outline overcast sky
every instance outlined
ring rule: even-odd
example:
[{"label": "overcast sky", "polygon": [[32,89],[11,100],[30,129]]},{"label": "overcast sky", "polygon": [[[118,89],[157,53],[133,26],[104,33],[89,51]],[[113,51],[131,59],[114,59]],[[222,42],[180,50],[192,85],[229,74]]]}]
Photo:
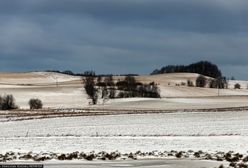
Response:
[{"label": "overcast sky", "polygon": [[224,74],[228,76],[234,76],[240,79],[248,79],[248,0],[243,0],[0,0],[0,71],[26,71],[52,69],[65,70],[69,69],[75,72],[82,72],[86,70],[94,70],[98,73],[135,73],[146,74],[151,72],[155,69],[170,64],[187,64],[202,60],[208,60],[220,66]]}]

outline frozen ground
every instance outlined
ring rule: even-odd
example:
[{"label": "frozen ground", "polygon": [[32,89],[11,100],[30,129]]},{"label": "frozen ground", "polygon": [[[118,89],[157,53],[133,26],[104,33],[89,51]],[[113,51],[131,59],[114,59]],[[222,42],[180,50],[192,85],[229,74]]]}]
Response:
[{"label": "frozen ground", "polygon": [[75,117],[65,118],[56,118],[36,120],[31,120],[8,122],[0,122],[1,131],[0,138],[0,153],[4,153],[8,151],[12,151],[16,152],[20,151],[25,152],[31,151],[36,152],[67,152],[82,151],[86,152],[93,151],[107,151],[134,152],[139,151],[148,152],[156,150],[160,151],[181,150],[186,151],[190,149],[196,151],[201,150],[210,152],[221,151],[228,151],[232,150],[236,152],[246,153],[248,141],[248,111],[242,111],[238,112],[184,112],[160,114],[130,115],[102,116]]},{"label": "frozen ground", "polygon": [[[213,161],[209,161],[189,160],[177,160],[171,159],[161,160],[156,159],[152,160],[140,160],[132,161],[134,160],[124,161],[96,161],[92,162],[82,161],[73,161],[67,162],[69,161],[61,162],[55,162],[51,161],[43,163],[46,168],[69,168],[67,167],[74,168],[97,168],[101,167],[102,168],[121,167],[125,167],[138,168],[138,167],[153,168],[198,168],[200,167],[205,168],[209,167],[213,168],[214,167],[218,167],[220,164],[220,162]],[[14,163],[19,163],[20,165],[20,162],[16,162]]]}]

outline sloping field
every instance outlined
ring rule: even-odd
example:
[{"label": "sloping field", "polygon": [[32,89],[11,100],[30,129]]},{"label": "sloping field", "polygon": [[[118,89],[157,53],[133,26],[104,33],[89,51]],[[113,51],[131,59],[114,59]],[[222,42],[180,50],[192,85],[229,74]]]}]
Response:
[{"label": "sloping field", "polygon": [[84,91],[82,87],[82,82],[80,77],[76,77],[57,73],[45,72],[33,72],[29,73],[0,73],[0,95],[8,94],[12,94],[16,99],[16,104],[21,108],[28,108],[28,103],[29,99],[34,98],[38,98],[42,100],[45,108],[77,108],[82,107],[87,105],[88,101],[84,95]]},{"label": "sloping field", "polygon": [[[155,75],[143,76],[137,77],[138,80],[146,82],[153,81],[158,84],[161,90],[161,96],[164,97],[197,97],[214,96],[218,96],[218,94],[222,96],[231,95],[248,95],[248,91],[247,88],[248,82],[246,81],[230,81],[229,84],[229,88],[231,89],[221,89],[218,93],[218,89],[202,88],[192,87],[182,86],[183,82],[186,85],[188,80],[192,81],[195,86],[195,82],[199,74],[191,73],[171,73],[167,74]],[[234,84],[239,83],[243,89],[239,90],[240,89],[234,89]],[[180,85],[181,86],[176,86],[176,85]]]},{"label": "sloping field", "polygon": [[34,85],[56,85],[56,82],[60,83],[64,82],[80,80],[80,77],[77,77],[63,74],[51,72],[37,72],[19,73],[7,73],[1,72],[0,75],[0,84],[13,85],[29,85],[27,86]]},{"label": "sloping field", "polygon": [[[172,109],[197,108],[197,109],[213,107],[213,108],[226,107],[248,106],[247,96],[248,98],[248,90],[246,89],[247,81],[231,81],[229,84],[231,88],[237,83],[240,83],[243,89],[238,90],[232,89],[223,89],[218,91],[217,89],[201,88],[182,86],[182,83],[187,83],[187,80],[195,81],[198,75],[199,74],[185,73],[176,73],[172,74],[167,74],[147,76],[138,76],[136,79],[145,83],[153,82],[157,83],[161,91],[162,99],[151,99],[143,98],[123,99],[107,100],[103,106],[102,100],[99,100],[99,105],[95,108],[127,108],[164,109]],[[45,108],[82,108],[89,107],[89,101],[84,91],[81,77],[77,77],[58,73],[48,72],[32,72],[28,73],[0,73],[0,95],[9,94],[13,94],[16,99],[16,104],[21,108],[28,108],[28,101],[32,98],[38,98],[42,100]],[[115,80],[122,79],[125,77],[114,77]],[[218,93],[221,97],[217,97]]]}]

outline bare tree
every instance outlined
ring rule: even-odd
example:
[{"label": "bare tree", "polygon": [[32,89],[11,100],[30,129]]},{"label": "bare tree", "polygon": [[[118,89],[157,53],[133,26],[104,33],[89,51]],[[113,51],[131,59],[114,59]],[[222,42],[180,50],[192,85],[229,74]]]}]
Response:
[{"label": "bare tree", "polygon": [[238,83],[237,82],[234,86],[234,89],[241,89],[241,85]]},{"label": "bare tree", "polygon": [[87,73],[87,75],[85,76],[83,80],[84,82],[84,87],[87,94],[92,101],[93,106],[94,105],[97,104],[98,96],[98,90],[95,85],[96,85],[95,81],[96,75],[95,77],[95,73]]}]

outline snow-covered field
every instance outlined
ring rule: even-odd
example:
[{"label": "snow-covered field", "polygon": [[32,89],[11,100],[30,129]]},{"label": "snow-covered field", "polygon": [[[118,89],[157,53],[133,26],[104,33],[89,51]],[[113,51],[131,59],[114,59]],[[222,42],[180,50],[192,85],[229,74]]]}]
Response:
[{"label": "snow-covered field", "polygon": [[25,109],[29,108],[28,101],[32,98],[37,98],[41,99],[44,105],[44,108],[81,108],[88,105],[88,100],[84,93],[81,77],[77,77],[58,73],[46,72],[31,72],[29,73],[0,73],[0,95],[11,94],[15,97],[16,103],[20,108]]},{"label": "snow-covered field", "polygon": [[[153,81],[157,83],[161,91],[162,99],[144,98],[132,98],[108,100],[103,104],[99,100],[99,104],[95,106],[91,106],[83,88],[82,79],[77,77],[55,73],[41,72],[33,72],[29,73],[0,73],[0,95],[7,94],[13,94],[16,99],[16,104],[23,110],[6,112],[0,111],[0,154],[10,151],[27,153],[30,151],[37,153],[68,153],[78,151],[88,152],[93,151],[99,152],[100,151],[112,152],[117,150],[122,153],[127,153],[139,151],[146,152],[152,152],[155,156],[157,151],[186,151],[190,150],[197,151],[202,150],[213,154],[217,151],[221,151],[226,152],[230,150],[243,153],[247,155],[248,139],[248,111],[211,112],[179,112],[188,109],[187,111],[195,111],[199,109],[206,109],[213,111],[219,108],[227,108],[231,110],[233,106],[242,109],[248,106],[248,91],[245,87],[247,82],[245,81],[233,81],[228,85],[232,88],[236,82],[240,83],[243,88],[239,90],[231,89],[225,89],[221,90],[206,88],[188,87],[181,84],[190,80],[194,81],[199,74],[187,74],[183,73],[148,76],[140,76],[135,79],[147,83]],[[128,110],[139,110],[149,112],[156,110],[163,112],[172,110],[175,113],[114,115],[100,116],[82,116],[86,109],[102,111],[107,110],[117,112]],[[38,111],[27,111],[29,98],[38,98],[42,100],[44,105],[45,110],[38,112],[43,116],[54,112],[51,108],[58,110],[61,118],[32,119]],[[64,117],[63,110],[68,113],[66,116],[70,116],[70,109],[78,109],[80,114],[76,117]],[[31,120],[13,121],[10,121],[26,117]],[[115,81],[124,77],[114,77]],[[26,114],[18,115],[22,112]]]},{"label": "snow-covered field", "polygon": [[76,81],[81,79],[80,77],[67,75],[59,73],[51,72],[38,72],[16,73],[0,72],[0,84],[7,85],[11,84],[12,85],[38,85],[51,84],[56,85],[57,81],[58,83],[65,82]]},{"label": "snow-covered field", "polygon": [[[132,160],[112,161],[90,161],[92,162],[79,160],[67,161],[52,161],[42,162],[45,168],[97,168],[105,168],[122,167],[141,168],[139,167],[146,168],[196,168],[202,167],[207,168],[219,167],[221,163],[216,161],[197,160],[185,159],[179,159],[181,160],[175,159],[152,159],[148,160]],[[22,162],[24,161],[20,162],[16,161],[18,162],[5,163],[4,165],[10,166],[14,164],[21,164],[19,163],[26,164],[34,163],[29,161]],[[224,165],[229,165],[226,163],[224,163]]]},{"label": "snow-covered field", "polygon": [[[152,109],[192,109],[213,108],[245,106],[248,106],[248,90],[246,89],[247,81],[230,81],[229,85],[231,89],[221,89],[221,90],[206,88],[189,87],[180,85],[183,83],[187,83],[187,80],[195,81],[198,75],[199,74],[185,73],[176,73],[174,74],[166,74],[147,76],[140,76],[136,77],[137,81],[141,81],[145,83],[153,82],[157,83],[161,91],[162,99],[152,99],[142,98],[109,100],[105,102],[104,108],[118,108],[123,109],[127,108],[135,109],[139,108]],[[48,72],[11,73],[0,73],[0,95],[11,94],[15,97],[16,103],[20,108],[25,109],[29,108],[28,101],[32,98],[37,98],[41,99],[44,105],[44,108],[88,108],[90,100],[88,98],[83,88],[82,78],[58,73]],[[242,89],[232,89],[235,83],[239,82],[241,85]],[[120,76],[113,77],[116,80],[125,78]],[[99,100],[99,105],[102,109],[102,100]],[[217,97],[218,93],[222,97]]]},{"label": "snow-covered field", "polygon": [[[240,83],[243,89],[225,89],[221,90],[206,88],[202,88],[182,86],[181,83],[185,83],[189,80],[195,81],[198,75],[199,74],[185,73],[177,73],[173,74],[167,74],[147,76],[138,76],[136,79],[145,83],[153,82],[157,83],[161,91],[162,99],[133,98],[131,99],[118,99],[106,101],[103,107],[100,99],[98,107],[102,108],[137,109],[192,109],[213,108],[245,106],[248,106],[248,90],[244,87],[248,81],[230,81],[230,88],[233,88],[233,86],[236,82]],[[90,101],[84,91],[81,77],[77,77],[73,76],[50,72],[31,72],[27,73],[0,73],[0,95],[11,94],[15,97],[16,103],[20,108],[25,109],[29,108],[28,101],[32,98],[37,98],[41,99],[44,105],[44,108],[88,108]],[[116,80],[124,78],[119,76],[113,78]],[[217,97],[218,93],[223,97]],[[175,86],[179,84],[181,86]],[[227,98],[228,96],[233,96]]]},{"label": "snow-covered field", "polygon": [[55,118],[36,120],[32,120],[5,122],[0,123],[1,132],[0,137],[0,153],[4,153],[7,151],[12,151],[16,152],[21,151],[26,152],[30,151],[37,152],[52,152],[97,151],[118,151],[123,152],[150,151],[159,150],[157,151],[182,150],[200,150],[212,152],[217,151],[228,151],[232,150],[238,152],[246,153],[248,145],[248,111],[241,111],[239,112],[181,112],[175,113],[131,115],[101,116],[76,117],[66,118]]}]

